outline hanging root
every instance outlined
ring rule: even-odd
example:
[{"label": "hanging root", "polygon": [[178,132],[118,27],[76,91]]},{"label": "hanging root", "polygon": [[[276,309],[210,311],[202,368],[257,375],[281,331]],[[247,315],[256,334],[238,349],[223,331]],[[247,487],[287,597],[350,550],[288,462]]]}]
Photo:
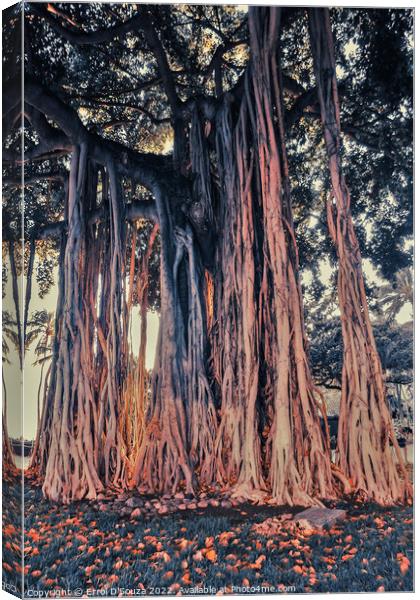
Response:
[{"label": "hanging root", "polygon": [[311,9],[309,22],[311,42],[325,142],[327,149],[334,204],[330,198],[327,203],[327,219],[330,235],[335,245],[339,263],[338,292],[344,346],[341,401],[339,419],[338,444],[338,466],[357,494],[384,505],[412,499],[412,489],[395,435],[386,399],[383,375],[370,321],[362,270],[362,260],[350,210],[350,195],[345,180],[340,159],[341,146],[340,137],[340,111],[335,69],[334,46],[328,9]]}]

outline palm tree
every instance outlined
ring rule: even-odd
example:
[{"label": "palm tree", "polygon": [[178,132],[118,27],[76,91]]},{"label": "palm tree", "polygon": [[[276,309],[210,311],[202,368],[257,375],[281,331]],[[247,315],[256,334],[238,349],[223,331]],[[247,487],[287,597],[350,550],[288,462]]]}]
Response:
[{"label": "palm tree", "polygon": [[16,330],[16,323],[7,311],[2,311],[2,325],[3,329],[2,342],[2,374],[3,396],[2,427],[3,464],[3,473],[9,472],[13,472],[15,468],[13,453],[8,432],[7,419],[7,391],[4,374],[4,364],[11,364],[8,356],[10,349],[8,341],[11,341],[14,346],[19,349],[18,336]]},{"label": "palm tree", "polygon": [[[41,395],[42,383],[44,379],[44,370],[45,364],[51,360],[52,356],[52,343],[54,332],[54,314],[45,310],[34,312],[31,319],[28,324],[29,326],[29,331],[27,335],[28,345],[38,338],[38,341],[34,351],[38,358],[33,364],[34,366],[41,365],[40,379],[38,388],[37,401],[37,424],[39,427],[41,408]],[[49,374],[48,369],[45,379],[45,387]]]},{"label": "palm tree", "polygon": [[408,267],[397,272],[393,282],[385,284],[379,288],[380,296],[378,303],[378,307],[382,310],[385,317],[388,322],[394,320],[396,316],[406,303],[413,305],[413,278],[412,269]]}]

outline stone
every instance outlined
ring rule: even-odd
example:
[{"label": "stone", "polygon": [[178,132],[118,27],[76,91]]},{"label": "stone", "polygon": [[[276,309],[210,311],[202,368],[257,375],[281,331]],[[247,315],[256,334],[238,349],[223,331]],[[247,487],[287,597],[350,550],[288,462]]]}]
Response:
[{"label": "stone", "polygon": [[126,506],[133,508],[142,507],[143,505],[143,500],[140,498],[133,496],[132,495],[126,502]]},{"label": "stone", "polygon": [[328,526],[334,525],[337,521],[346,517],[346,510],[332,509],[316,507],[311,507],[297,514],[296,514],[293,520],[297,525],[303,529],[322,529]]},{"label": "stone", "polygon": [[197,508],[201,508],[203,509],[208,507],[208,503],[207,501],[203,499],[204,500],[200,500],[197,505],[199,507]]},{"label": "stone", "polygon": [[98,506],[99,511],[104,512],[108,510],[108,506],[107,505],[102,503],[103,504],[99,504],[99,508]]},{"label": "stone", "polygon": [[184,498],[184,494],[181,492],[177,492],[174,497],[175,499],[179,500],[183,500]]},{"label": "stone", "polygon": [[160,506],[158,510],[158,514],[162,514],[160,515],[166,514],[170,511],[169,510],[167,506]]},{"label": "stone", "polygon": [[211,499],[210,501],[210,505],[213,507],[219,507],[220,505],[220,501],[216,499]]},{"label": "stone", "polygon": [[222,500],[221,505],[224,508],[232,508],[232,503],[228,500]]},{"label": "stone", "polygon": [[135,508],[131,513],[131,518],[139,518],[141,516],[141,512],[140,508]]},{"label": "stone", "polygon": [[194,502],[192,502],[188,504],[188,509],[189,509],[193,510],[197,508],[197,504]]},{"label": "stone", "polygon": [[187,505],[184,503],[182,503],[178,505],[178,509],[181,510],[185,510],[187,509]]}]

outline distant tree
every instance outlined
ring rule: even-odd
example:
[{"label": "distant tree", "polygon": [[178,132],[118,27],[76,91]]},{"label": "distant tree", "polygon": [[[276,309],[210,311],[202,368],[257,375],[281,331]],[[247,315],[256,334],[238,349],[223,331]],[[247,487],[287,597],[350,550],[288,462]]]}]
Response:
[{"label": "distant tree", "polygon": [[413,305],[413,276],[411,268],[405,268],[404,270],[398,271],[392,281],[380,287],[378,291],[378,296],[377,305],[383,312],[388,321],[393,321],[403,307],[407,304]]},{"label": "distant tree", "polygon": [[[343,347],[340,318],[320,318],[311,326],[309,335],[311,367],[316,383],[328,388],[341,389],[341,382],[343,351]],[[413,359],[413,328],[411,322],[404,325],[383,323],[374,323],[373,328],[376,342],[387,383],[400,384],[408,384],[412,382]]]}]

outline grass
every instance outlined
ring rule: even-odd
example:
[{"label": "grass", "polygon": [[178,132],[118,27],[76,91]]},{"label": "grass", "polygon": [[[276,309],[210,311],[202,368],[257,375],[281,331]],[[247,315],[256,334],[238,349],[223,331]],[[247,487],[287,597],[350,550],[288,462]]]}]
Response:
[{"label": "grass", "polygon": [[[26,487],[25,536],[25,595],[48,590],[67,590],[77,595],[96,589],[96,594],[121,595],[235,592],[239,593],[292,591],[299,592],[332,592],[409,591],[413,590],[413,574],[412,507],[397,507],[385,510],[373,505],[359,507],[339,506],[348,510],[348,519],[323,534],[302,535],[284,528],[280,534],[266,538],[252,530],[252,525],[289,509],[283,508],[242,506],[237,509],[209,509],[185,512],[138,521],[109,512],[95,511],[89,503],[81,502],[68,507],[61,507],[45,501],[39,488]],[[17,555],[10,542],[3,554],[4,580],[18,586],[19,577],[15,569]],[[13,521],[18,533],[20,512],[6,507],[5,523]],[[7,484],[4,494],[18,502],[20,486]]]}]

